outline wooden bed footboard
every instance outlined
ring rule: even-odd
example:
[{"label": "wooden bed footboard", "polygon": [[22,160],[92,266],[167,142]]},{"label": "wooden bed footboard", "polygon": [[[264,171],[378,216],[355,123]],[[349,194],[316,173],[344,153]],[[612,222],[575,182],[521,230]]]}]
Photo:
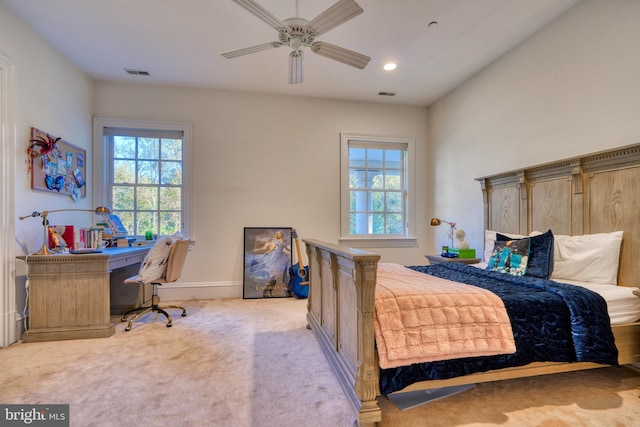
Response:
[{"label": "wooden bed footboard", "polygon": [[374,426],[381,421],[381,410],[376,399],[380,393],[379,386],[379,371],[374,339],[374,297],[377,266],[380,256],[376,254],[309,239],[303,239],[309,260],[310,284],[307,319],[319,342],[346,395],[358,413],[357,423],[362,426]]},{"label": "wooden bed footboard", "polygon": [[[378,357],[375,348],[374,317],[374,300],[377,264],[380,258],[377,254],[310,239],[303,239],[306,247],[310,270],[310,287],[307,320],[346,395],[357,412],[357,425],[374,427],[381,419],[381,411],[377,399],[380,394]],[[405,388],[401,392],[508,379],[596,368],[606,366],[593,363],[534,363],[521,367],[500,369],[444,380],[433,380],[419,382]],[[614,327],[613,331],[619,351],[619,364],[640,362],[640,322]]]}]

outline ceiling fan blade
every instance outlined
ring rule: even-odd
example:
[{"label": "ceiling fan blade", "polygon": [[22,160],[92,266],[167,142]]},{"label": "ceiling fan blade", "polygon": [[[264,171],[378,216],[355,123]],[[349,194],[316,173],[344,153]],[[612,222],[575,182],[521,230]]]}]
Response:
[{"label": "ceiling fan blade", "polygon": [[279,30],[286,27],[284,23],[261,6],[253,0],[232,0],[236,3],[241,6],[277,30]]},{"label": "ceiling fan blade", "polygon": [[274,48],[280,47],[283,44],[279,42],[271,42],[265,43],[259,45],[223,52],[219,54],[226,58],[230,59],[236,57]]},{"label": "ceiling fan blade", "polygon": [[311,45],[312,52],[330,59],[335,60],[359,69],[364,69],[369,62],[371,58],[365,55],[325,42],[316,42]]},{"label": "ceiling fan blade", "polygon": [[291,52],[289,58],[289,84],[297,84],[303,82],[303,64],[304,54],[302,49],[298,49]]},{"label": "ceiling fan blade", "polygon": [[349,20],[363,12],[363,9],[357,4],[355,0],[340,0],[308,23],[307,27],[312,29],[316,36],[320,35]]}]

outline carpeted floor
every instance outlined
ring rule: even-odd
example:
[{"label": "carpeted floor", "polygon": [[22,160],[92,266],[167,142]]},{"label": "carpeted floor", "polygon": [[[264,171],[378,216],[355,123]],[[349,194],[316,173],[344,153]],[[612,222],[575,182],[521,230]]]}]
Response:
[{"label": "carpeted floor", "polygon": [[[70,404],[70,426],[211,426],[234,427],[351,427],[355,418],[311,331],[305,328],[306,300],[283,299],[190,301],[185,303],[188,317],[174,316],[174,326],[169,329],[149,315],[129,332],[123,332],[124,324],[118,321],[116,335],[101,339],[18,344],[0,350],[0,404]],[[606,368],[588,371],[482,384],[466,392],[401,412],[385,397],[379,398],[383,413],[382,427],[455,426],[640,426],[640,374],[630,369]]]}]

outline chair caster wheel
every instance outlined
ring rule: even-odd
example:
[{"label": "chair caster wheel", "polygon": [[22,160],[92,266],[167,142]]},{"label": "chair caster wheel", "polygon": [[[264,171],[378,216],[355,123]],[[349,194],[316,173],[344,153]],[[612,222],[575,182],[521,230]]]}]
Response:
[{"label": "chair caster wheel", "polygon": [[170,327],[172,327],[172,324],[167,324],[168,329]]},{"label": "chair caster wheel", "polygon": [[186,317],[188,315],[186,313],[182,313],[182,317]]}]

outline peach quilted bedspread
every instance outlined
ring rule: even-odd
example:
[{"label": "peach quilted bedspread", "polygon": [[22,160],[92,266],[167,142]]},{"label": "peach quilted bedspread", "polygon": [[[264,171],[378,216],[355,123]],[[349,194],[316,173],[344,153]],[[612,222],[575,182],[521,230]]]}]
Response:
[{"label": "peach quilted bedspread", "polygon": [[516,349],[510,321],[502,301],[498,296],[484,289],[439,278],[415,271],[397,264],[382,263],[378,265],[375,299],[375,334],[381,368],[389,368],[425,362],[466,357],[514,353]]}]

